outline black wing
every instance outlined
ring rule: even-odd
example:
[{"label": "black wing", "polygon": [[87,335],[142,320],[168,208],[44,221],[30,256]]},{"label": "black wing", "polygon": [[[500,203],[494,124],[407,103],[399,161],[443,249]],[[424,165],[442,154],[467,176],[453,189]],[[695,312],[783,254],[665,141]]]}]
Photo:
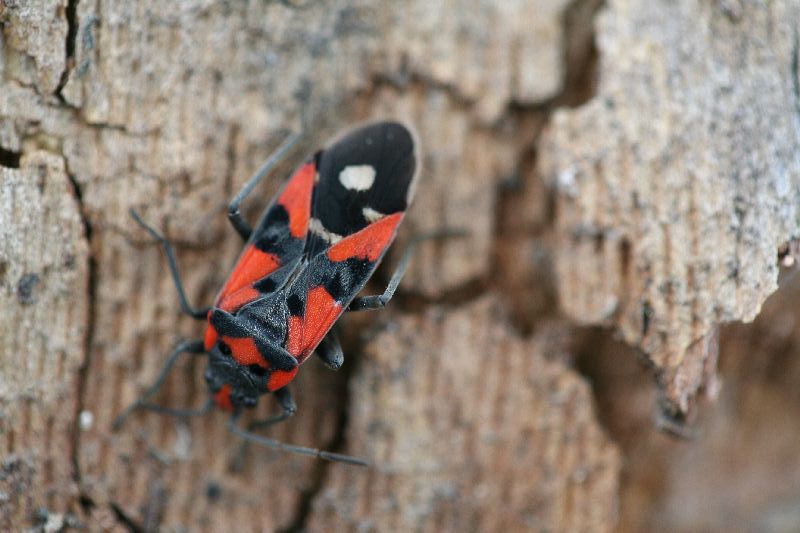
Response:
[{"label": "black wing", "polygon": [[350,302],[365,285],[394,239],[399,225],[414,193],[416,164],[414,142],[409,130],[397,122],[379,122],[362,127],[346,135],[316,156],[319,179],[313,193],[311,217],[304,255],[308,263],[287,288],[287,302],[290,315],[287,350],[301,361],[313,351]]}]

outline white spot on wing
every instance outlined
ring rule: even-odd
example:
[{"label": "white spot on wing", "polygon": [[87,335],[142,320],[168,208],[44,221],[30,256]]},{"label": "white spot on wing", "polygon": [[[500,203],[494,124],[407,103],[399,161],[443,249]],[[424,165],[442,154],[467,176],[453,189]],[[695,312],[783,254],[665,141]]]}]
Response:
[{"label": "white spot on wing", "polygon": [[324,227],[319,219],[311,218],[309,224],[309,231],[319,236],[330,244],[334,244],[339,241],[343,238],[341,235],[331,232]]},{"label": "white spot on wing", "polygon": [[386,215],[375,210],[369,207],[364,207],[362,210],[362,214],[367,222],[373,223],[385,217]]},{"label": "white spot on wing", "polygon": [[357,190],[361,191],[368,190],[373,184],[375,179],[376,173],[375,169],[369,165],[346,166],[339,174],[339,180],[344,187],[349,190]]}]

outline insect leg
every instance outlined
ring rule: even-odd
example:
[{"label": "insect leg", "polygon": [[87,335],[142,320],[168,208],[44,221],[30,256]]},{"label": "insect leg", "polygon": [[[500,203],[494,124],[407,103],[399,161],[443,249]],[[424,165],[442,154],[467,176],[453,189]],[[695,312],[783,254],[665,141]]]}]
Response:
[{"label": "insect leg", "polygon": [[172,410],[172,413],[167,413],[168,408],[163,408],[147,403],[148,399],[155,395],[166,379],[169,373],[179,357],[182,353],[198,354],[205,353],[203,341],[198,340],[194,341],[185,341],[179,344],[170,355],[155,381],[139,399],[124,410],[115,420],[112,426],[114,430],[121,428],[128,416],[134,411],[140,408],[156,411],[164,412],[168,414],[176,414],[178,410]]},{"label": "insect leg", "polygon": [[188,417],[201,416],[210,412],[214,404],[214,399],[210,396],[202,406],[195,408],[173,408],[145,402],[139,403],[138,408],[147,410],[161,414],[171,416],[184,418]]},{"label": "insect leg", "polygon": [[172,247],[170,243],[164,236],[160,234],[153,228],[144,222],[135,210],[132,207],[129,212],[136,222],[160,243],[166,254],[170,271],[179,296],[180,305],[183,312],[188,315],[200,319],[205,319],[210,308],[195,309],[188,303],[180,276]]},{"label": "insect leg", "polygon": [[261,420],[251,422],[248,426],[248,431],[264,428],[283,421],[291,417],[295,413],[297,408],[294,400],[287,386],[274,392],[275,398],[282,410],[281,414],[274,415]]},{"label": "insect leg", "polygon": [[[256,420],[249,423],[246,431],[251,432],[255,430],[265,428],[288,419],[296,412],[296,404],[288,387],[284,387],[274,392],[275,398],[283,411],[279,414],[271,416],[261,420]],[[230,469],[237,472],[242,470],[244,457],[250,443],[247,439],[241,445],[230,466]]]},{"label": "insect leg", "polygon": [[327,367],[333,370],[337,370],[342,366],[344,359],[343,351],[337,334],[336,325],[327,334],[316,348],[315,352]]},{"label": "insect leg", "polygon": [[242,202],[253,190],[260,182],[286,155],[296,144],[302,135],[298,133],[292,135],[270,156],[247,182],[231,202],[228,209],[228,216],[231,223],[237,232],[245,241],[249,239],[252,229],[240,212],[240,206]]},{"label": "insect leg", "polygon": [[357,311],[381,309],[385,307],[394,294],[402,279],[407,269],[415,249],[420,243],[431,240],[466,236],[467,232],[463,230],[451,229],[446,228],[441,230],[420,234],[413,237],[407,246],[389,283],[383,294],[358,297],[353,300],[348,307],[346,311]]},{"label": "insect leg", "polygon": [[251,433],[240,427],[236,424],[241,413],[235,412],[228,421],[227,426],[229,430],[233,433],[249,442],[269,447],[276,450],[337,462],[341,462],[358,466],[369,466],[368,462],[362,459],[347,455],[324,451],[317,449],[288,444],[272,439]]}]

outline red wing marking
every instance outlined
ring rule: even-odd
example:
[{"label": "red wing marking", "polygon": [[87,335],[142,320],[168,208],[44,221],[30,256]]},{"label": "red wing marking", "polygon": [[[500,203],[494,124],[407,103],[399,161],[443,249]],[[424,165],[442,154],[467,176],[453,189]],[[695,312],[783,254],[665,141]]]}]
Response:
[{"label": "red wing marking", "polygon": [[218,334],[215,328],[210,322],[210,314],[209,317],[209,323],[205,332],[204,341],[204,347],[207,352],[211,350],[216,343],[217,342]]},{"label": "red wing marking", "polygon": [[222,335],[222,339],[230,348],[234,359],[240,364],[244,366],[255,364],[267,368],[268,366],[264,358],[252,338],[248,337],[236,338]]},{"label": "red wing marking", "polygon": [[303,362],[322,340],[325,335],[344,310],[340,303],[336,302],[323,286],[313,287],[307,294],[305,317],[291,316],[289,324],[287,350],[298,359],[299,363]]},{"label": "red wing marking", "polygon": [[246,285],[238,290],[226,295],[218,302],[217,307],[222,309],[230,313],[233,313],[244,305],[254,300],[262,294],[251,285]]},{"label": "red wing marking", "polygon": [[307,163],[296,172],[287,185],[279,198],[278,203],[284,206],[289,215],[289,225],[291,235],[296,238],[304,238],[308,230],[311,205],[311,198],[316,172],[316,167],[314,163]]},{"label": "red wing marking", "polygon": [[[240,307],[252,301],[261,294],[252,284],[266,277],[282,266],[283,261],[278,255],[263,251],[251,243],[245,249],[217,298],[216,306],[232,313],[236,312]],[[314,163],[307,163],[296,172],[287,184],[277,201],[287,212],[289,217],[289,232],[293,238],[304,239],[308,230],[312,194],[316,169]],[[292,259],[284,257],[284,262]]]},{"label": "red wing marking", "polygon": [[229,296],[243,288],[275,271],[281,264],[280,258],[273,254],[262,251],[251,244],[244,251],[236,265],[230,277],[221,291],[217,300],[218,305]]},{"label": "red wing marking", "polygon": [[298,359],[302,351],[303,335],[303,317],[292,315],[289,319],[287,345],[286,350]]},{"label": "red wing marking", "polygon": [[397,227],[403,218],[403,213],[399,212],[380,219],[361,230],[343,239],[330,247],[327,253],[330,260],[334,262],[339,262],[352,258],[356,258],[374,262],[378,260],[383,252],[393,240]]},{"label": "red wing marking", "polygon": [[289,371],[283,371],[277,370],[272,373],[267,383],[267,387],[270,392],[273,392],[287,385],[293,379],[297,372],[299,367],[296,367]]},{"label": "red wing marking", "polygon": [[233,412],[233,407],[230,396],[231,390],[231,386],[228,384],[224,384],[220,389],[214,396],[214,400],[220,408],[226,411]]}]

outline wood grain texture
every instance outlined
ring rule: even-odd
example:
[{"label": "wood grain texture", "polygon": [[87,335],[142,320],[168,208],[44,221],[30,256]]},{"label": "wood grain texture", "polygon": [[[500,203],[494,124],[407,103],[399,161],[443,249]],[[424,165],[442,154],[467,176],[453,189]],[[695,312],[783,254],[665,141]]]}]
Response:
[{"label": "wood grain texture", "polygon": [[723,322],[754,319],[766,297],[776,289],[778,246],[800,234],[798,135],[798,71],[797,5],[792,2],[663,2],[611,1],[598,18],[599,84],[596,98],[578,110],[556,112],[543,145],[542,171],[557,193],[558,248],[556,262],[560,302],[570,317],[581,323],[614,326],[628,342],[644,351],[659,371],[670,411],[685,415],[692,399],[713,377],[713,328]]},{"label": "wood grain texture", "polygon": [[79,371],[85,360],[89,319],[89,252],[77,198],[65,171],[63,159],[47,152],[32,152],[21,159],[19,168],[0,167],[0,308],[2,312],[0,327],[3,355],[0,361],[0,529],[12,530],[39,520],[46,521],[50,511],[63,514],[74,506],[78,493],[73,470],[74,435],[77,428]]},{"label": "wood grain texture", "polygon": [[417,316],[403,316],[366,342],[363,358],[349,386],[353,402],[347,434],[351,452],[374,460],[374,469],[367,474],[353,469],[334,468],[314,504],[308,524],[311,530],[426,531],[613,531],[616,520],[619,456],[595,420],[590,392],[585,382],[558,361],[546,358],[564,351],[564,337],[537,336],[525,341],[511,331],[502,307],[495,298],[487,297],[454,310],[436,306]]}]

